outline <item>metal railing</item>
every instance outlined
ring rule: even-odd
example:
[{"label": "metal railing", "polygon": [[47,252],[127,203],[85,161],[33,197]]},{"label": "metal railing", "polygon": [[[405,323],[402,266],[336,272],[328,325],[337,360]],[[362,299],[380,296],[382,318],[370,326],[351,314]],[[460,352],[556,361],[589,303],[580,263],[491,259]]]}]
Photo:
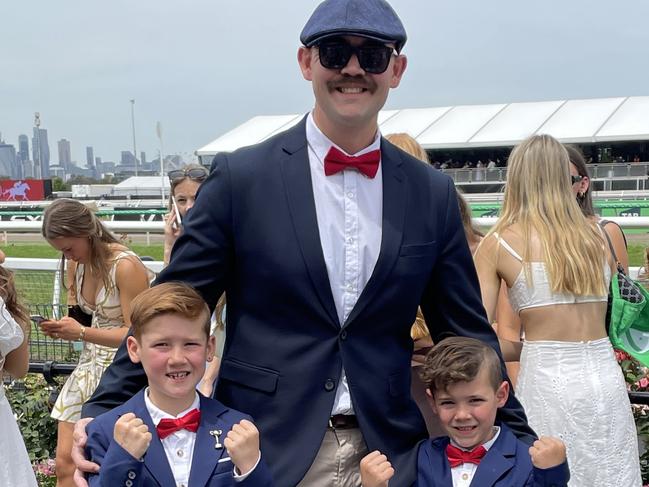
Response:
[{"label": "metal railing", "polygon": [[[641,163],[601,163],[588,165],[588,170],[593,180],[635,179],[644,182],[649,174],[649,162],[643,162]],[[507,173],[507,167],[495,167],[493,168],[453,168],[439,169],[443,172],[453,178],[456,184],[477,183],[490,183],[505,182]],[[644,184],[641,184],[642,188],[638,189],[644,189]]]}]

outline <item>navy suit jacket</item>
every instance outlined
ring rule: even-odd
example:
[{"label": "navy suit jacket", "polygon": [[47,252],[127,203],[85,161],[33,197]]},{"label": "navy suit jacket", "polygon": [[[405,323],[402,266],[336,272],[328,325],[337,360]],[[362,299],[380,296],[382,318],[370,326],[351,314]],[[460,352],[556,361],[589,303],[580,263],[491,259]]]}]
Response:
[{"label": "navy suit jacket", "polygon": [[[163,270],[156,282],[185,281],[196,287],[212,308],[224,289],[227,294],[227,328],[225,348],[215,397],[227,405],[253,415],[260,429],[264,454],[276,482],[284,487],[295,485],[303,477],[315,457],[327,426],[343,365],[347,375],[353,406],[368,448],[386,453],[401,473],[393,480],[392,485],[411,485],[415,468],[414,446],[427,436],[424,421],[410,394],[412,341],[409,333],[420,304],[434,341],[453,334],[479,338],[499,350],[497,340],[482,307],[477,277],[460,218],[453,180],[382,139],[383,212],[381,249],[374,271],[345,323],[339,323],[320,242],[303,121],[296,126],[260,144],[215,156],[212,172],[200,188],[196,202],[186,219],[184,231],[173,250],[170,266]],[[93,415],[145,386],[146,377],[129,359],[123,344],[84,411],[84,416]],[[533,435],[520,405],[512,395],[499,417],[531,442]]]},{"label": "navy suit jacket", "polygon": [[[90,459],[101,466],[100,472],[89,476],[89,486],[159,486],[164,487],[176,485],[162,444],[144,401],[144,391],[140,391],[126,403],[94,419],[87,428],[88,436],[86,451]],[[233,474],[233,463],[229,458],[225,447],[215,449],[215,438],[208,433],[219,428],[222,432],[220,438],[221,444],[234,424],[251,417],[226,407],[217,401],[200,396],[201,421],[196,436],[188,487],[272,487],[270,472],[262,459],[252,473],[241,482],[235,482]],[[153,437],[150,445],[142,461],[136,459],[113,440],[113,432],[115,423],[119,417],[127,412],[131,412],[144,421]]]},{"label": "navy suit jacket", "polygon": [[[516,438],[508,428],[503,425],[499,436],[479,464],[470,486],[483,487],[566,487],[570,477],[567,462],[549,469],[538,469],[533,467],[529,453],[529,446]],[[447,458],[445,449],[449,442],[449,437],[440,437],[435,439],[422,442],[419,447],[417,470],[417,480],[413,487],[453,487],[451,468]]]}]

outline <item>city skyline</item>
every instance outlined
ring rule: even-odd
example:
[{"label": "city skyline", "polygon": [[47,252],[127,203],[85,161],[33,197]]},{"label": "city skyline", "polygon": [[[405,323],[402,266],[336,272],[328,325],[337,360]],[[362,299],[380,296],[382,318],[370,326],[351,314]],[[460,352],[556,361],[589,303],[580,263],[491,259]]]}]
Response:
[{"label": "city skyline", "polygon": [[[155,130],[157,120],[162,123],[165,152],[189,158],[192,152],[256,115],[306,113],[313,105],[312,87],[302,77],[296,62],[299,33],[318,0],[284,0],[280,9],[276,3],[259,0],[227,3],[193,0],[184,3],[122,0],[101,4],[72,0],[63,4],[39,3],[39,15],[34,16],[32,2],[11,2],[3,6],[3,28],[0,32],[0,52],[4,74],[0,80],[0,131],[7,142],[17,147],[19,134],[32,134],[34,112],[38,112],[52,142],[65,138],[71,142],[71,158],[82,166],[87,145],[106,161],[120,161],[121,150],[133,150],[130,99],[134,99],[137,148],[156,159],[160,145]],[[410,61],[400,87],[390,95],[386,109],[624,96],[649,95],[646,83],[649,68],[644,61],[649,35],[643,21],[649,16],[649,3],[630,0],[611,2],[603,0],[549,0],[540,5],[512,0],[485,3],[477,0],[457,0],[453,2],[423,2],[419,0],[391,0],[410,36],[404,51]]]}]

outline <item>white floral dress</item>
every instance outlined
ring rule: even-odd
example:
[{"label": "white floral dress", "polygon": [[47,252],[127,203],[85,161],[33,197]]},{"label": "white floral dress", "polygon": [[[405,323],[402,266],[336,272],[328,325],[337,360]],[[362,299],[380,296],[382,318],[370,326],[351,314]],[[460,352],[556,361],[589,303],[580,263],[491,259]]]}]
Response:
[{"label": "white floral dress", "polygon": [[[81,407],[93,394],[100,380],[103,373],[113,360],[117,348],[95,344],[88,342],[83,342],[83,349],[80,356],[79,363],[63,386],[50,415],[55,419],[62,421],[75,422],[81,418]],[[116,266],[121,259],[131,256],[137,258],[136,254],[130,251],[122,251],[116,257],[110,272],[111,288],[107,289],[103,286],[98,290],[94,308],[85,301],[81,293],[84,273],[84,264],[78,264],[75,275],[76,292],[77,302],[83,311],[92,315],[92,322],[91,327],[106,329],[124,326],[124,320],[121,307],[119,291],[115,283]]]}]

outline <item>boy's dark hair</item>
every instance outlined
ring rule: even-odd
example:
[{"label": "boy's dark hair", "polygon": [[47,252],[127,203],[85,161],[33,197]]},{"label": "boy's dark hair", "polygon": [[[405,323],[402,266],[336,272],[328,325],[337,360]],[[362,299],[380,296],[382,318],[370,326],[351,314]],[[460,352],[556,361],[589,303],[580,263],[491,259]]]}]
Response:
[{"label": "boy's dark hair", "polygon": [[210,336],[210,316],[208,307],[198,292],[188,285],[180,282],[167,282],[148,289],[139,294],[131,303],[131,325],[135,338],[139,340],[146,325],[156,317],[167,314],[177,315],[189,319],[195,319],[205,315],[204,329],[206,336]]},{"label": "boy's dark hair", "polygon": [[502,383],[503,375],[499,357],[493,348],[476,339],[455,336],[444,339],[435,345],[427,354],[420,376],[433,396],[438,390],[446,391],[448,386],[460,382],[469,382],[475,379],[483,366],[487,370],[490,383],[496,391]]}]

